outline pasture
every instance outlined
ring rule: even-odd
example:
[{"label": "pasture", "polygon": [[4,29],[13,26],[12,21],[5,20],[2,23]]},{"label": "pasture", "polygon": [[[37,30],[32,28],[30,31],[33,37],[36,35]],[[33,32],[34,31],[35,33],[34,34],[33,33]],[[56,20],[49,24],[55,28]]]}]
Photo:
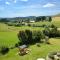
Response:
[{"label": "pasture", "polygon": [[59,44],[60,40],[59,38],[52,38],[48,41],[50,41],[51,45],[46,44],[42,43],[44,44],[39,44],[42,46],[38,47],[36,45],[32,45],[28,48],[32,50],[27,54],[23,56],[20,56],[18,53],[19,49],[18,51],[18,48],[12,49],[8,52],[9,53],[3,56],[0,56],[0,59],[3,60],[14,60],[12,59],[17,60],[17,59],[20,60],[36,60],[36,59],[41,57],[45,58],[48,53],[52,51],[59,51],[60,49],[60,42]]},{"label": "pasture", "polygon": [[[35,45],[28,46],[30,47],[28,48],[32,50],[27,54],[23,56],[21,56],[17,53],[19,52],[18,48],[10,49],[10,51],[5,55],[0,55],[0,60],[36,60],[36,59],[41,57],[45,58],[48,53],[48,52],[55,51],[60,51],[60,38],[50,38],[49,41],[50,41],[50,45],[43,43],[40,44],[40,47],[37,47],[35,43]],[[9,26],[3,23],[0,23],[0,47],[5,46],[10,47],[14,47],[17,42],[19,41],[17,36],[18,32],[18,31],[23,30],[29,29],[34,31],[35,30],[42,30],[45,28],[41,27],[35,27],[23,26],[19,27]],[[54,24],[56,26],[60,28],[60,19],[59,21],[60,18],[53,18],[53,21],[51,22],[40,22],[32,23],[30,24],[43,25],[44,24],[49,25]]]},{"label": "pasture", "polygon": [[60,28],[60,17],[53,17],[52,19],[52,23],[59,28]]}]

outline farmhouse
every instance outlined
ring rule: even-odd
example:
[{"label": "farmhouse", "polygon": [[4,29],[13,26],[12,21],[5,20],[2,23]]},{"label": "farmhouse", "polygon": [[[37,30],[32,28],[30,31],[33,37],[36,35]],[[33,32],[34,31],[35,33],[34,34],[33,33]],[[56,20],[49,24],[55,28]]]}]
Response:
[{"label": "farmhouse", "polygon": [[32,23],[36,22],[33,20],[34,21],[29,21]]}]

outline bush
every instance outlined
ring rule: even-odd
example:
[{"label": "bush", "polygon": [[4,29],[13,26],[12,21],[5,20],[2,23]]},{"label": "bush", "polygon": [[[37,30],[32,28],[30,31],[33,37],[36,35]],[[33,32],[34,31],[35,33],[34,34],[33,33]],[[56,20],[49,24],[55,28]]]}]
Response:
[{"label": "bush", "polygon": [[24,31],[19,31],[18,36],[18,38],[23,45],[26,41],[26,35]]},{"label": "bush", "polygon": [[50,29],[49,28],[45,28],[47,29],[43,30],[43,34],[46,34],[44,35],[49,36],[50,32]]},{"label": "bush", "polygon": [[31,24],[28,24],[28,26],[31,26]]},{"label": "bush", "polygon": [[40,47],[40,43],[36,43],[37,46]]},{"label": "bush", "polygon": [[22,44],[27,44],[31,43],[32,39],[32,32],[29,30],[24,30],[26,31],[21,31],[18,33],[18,37]]},{"label": "bush", "polygon": [[33,43],[36,43],[41,42],[41,39],[44,39],[45,36],[42,31],[33,31],[33,37],[32,35]]},{"label": "bush", "polygon": [[43,39],[45,35],[44,36],[43,32],[37,31],[33,31],[33,32],[29,30],[24,30],[26,31],[19,31],[18,36],[18,38],[22,44],[30,44],[34,43],[41,42],[41,39]]},{"label": "bush", "polygon": [[20,45],[17,43],[16,42],[15,47],[18,47]]},{"label": "bush", "polygon": [[44,25],[43,23],[42,27],[46,27],[45,23]]},{"label": "bush", "polygon": [[60,31],[56,29],[58,28],[54,26],[54,28],[50,29],[49,28],[45,28],[45,30],[43,30],[43,33],[47,36],[51,38],[52,37],[60,37]]},{"label": "bush", "polygon": [[14,26],[12,24],[8,24],[8,26]]},{"label": "bush", "polygon": [[52,24],[51,27],[52,28],[54,28],[56,26]]},{"label": "bush", "polygon": [[28,43],[32,42],[32,31],[28,30],[25,30],[26,36]]},{"label": "bush", "polygon": [[7,22],[8,27],[9,26],[13,26],[13,23],[11,22]]},{"label": "bush", "polygon": [[41,35],[40,31],[33,31],[33,37],[32,35],[33,40],[33,44],[35,42],[36,43],[40,41],[41,40],[40,35]]},{"label": "bush", "polygon": [[0,52],[2,53],[0,54],[4,54],[3,55],[9,52],[9,48],[7,47],[2,47]]},{"label": "bush", "polygon": [[14,26],[18,27],[23,25],[18,23],[14,25]]}]

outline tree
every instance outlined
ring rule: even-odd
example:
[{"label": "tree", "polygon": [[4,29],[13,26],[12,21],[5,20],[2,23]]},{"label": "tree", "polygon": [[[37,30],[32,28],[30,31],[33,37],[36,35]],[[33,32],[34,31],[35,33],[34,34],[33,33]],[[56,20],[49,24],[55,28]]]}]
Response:
[{"label": "tree", "polygon": [[46,17],[44,16],[40,17],[42,18],[42,21],[46,20]]},{"label": "tree", "polygon": [[23,45],[25,43],[27,38],[26,39],[26,35],[24,31],[19,31],[18,36],[18,38]]},{"label": "tree", "polygon": [[52,23],[51,28],[55,28],[55,24],[54,26]]},{"label": "tree", "polygon": [[54,27],[50,29],[49,27],[45,27],[45,30],[44,28],[43,33],[47,36],[51,38],[52,37],[60,37],[60,31],[56,29],[58,28],[56,26],[52,26]]},{"label": "tree", "polygon": [[48,35],[49,37],[50,31],[49,27],[45,27],[45,31],[44,29],[43,32],[47,37]]},{"label": "tree", "polygon": [[3,19],[0,19],[0,22],[7,22],[9,21],[5,18],[1,18]]},{"label": "tree", "polygon": [[28,30],[25,30],[26,36],[27,36],[27,40],[28,44],[32,42],[32,31]]},{"label": "tree", "polygon": [[52,28],[50,32],[49,37],[56,37],[57,35],[57,30],[58,32],[57,27],[53,27],[55,28]]},{"label": "tree", "polygon": [[24,30],[26,31],[19,31],[18,36],[18,38],[22,44],[30,44],[34,43],[41,42],[41,38],[42,39],[46,36],[42,33],[44,32],[38,31],[33,31],[33,32],[29,30]]},{"label": "tree", "polygon": [[52,17],[49,17],[49,22],[53,21],[52,20]]},{"label": "tree", "polygon": [[41,39],[44,39],[45,36],[42,31],[34,31],[33,34],[33,41],[34,43],[41,42]]},{"label": "tree", "polygon": [[29,17],[28,19],[27,17],[26,22],[29,23],[30,21]]},{"label": "tree", "polygon": [[28,44],[32,42],[32,31],[28,30],[24,30],[26,31],[19,31],[18,36],[19,39],[22,44]]},{"label": "tree", "polygon": [[41,17],[36,17],[36,22],[41,21]]}]

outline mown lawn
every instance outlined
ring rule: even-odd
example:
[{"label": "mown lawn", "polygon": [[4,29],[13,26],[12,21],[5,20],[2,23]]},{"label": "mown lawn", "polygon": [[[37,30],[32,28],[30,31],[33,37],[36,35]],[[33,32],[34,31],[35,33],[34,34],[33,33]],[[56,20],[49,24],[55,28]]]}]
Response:
[{"label": "mown lawn", "polygon": [[15,32],[0,32],[0,47],[3,46],[11,47],[15,45],[19,40],[18,41],[17,33]]},{"label": "mown lawn", "polygon": [[36,46],[36,43],[35,45],[31,45],[29,48],[31,51],[27,54],[23,56],[18,55],[17,53],[19,52],[18,48],[12,49],[9,51],[9,53],[3,56],[0,56],[0,59],[3,60],[14,60],[12,59],[17,60],[36,60],[36,59],[41,57],[45,58],[48,53],[52,51],[60,51],[60,39],[58,38],[52,38],[48,41],[50,41],[50,45],[44,43],[39,45],[42,45],[39,47]]}]

